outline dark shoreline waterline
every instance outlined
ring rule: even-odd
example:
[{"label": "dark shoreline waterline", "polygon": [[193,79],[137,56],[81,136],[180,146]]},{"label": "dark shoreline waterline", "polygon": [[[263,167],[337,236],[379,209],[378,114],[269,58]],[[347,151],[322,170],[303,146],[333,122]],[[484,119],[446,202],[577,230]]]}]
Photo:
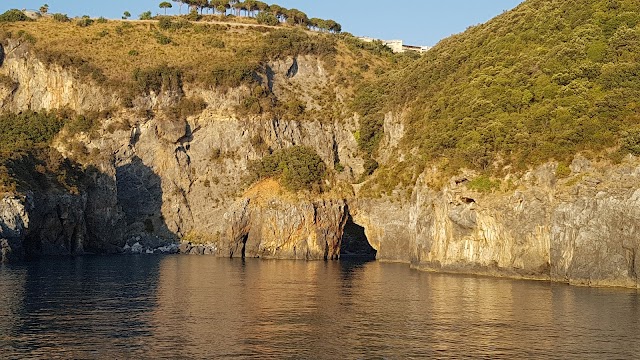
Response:
[{"label": "dark shoreline waterline", "polygon": [[[272,257],[252,258],[229,258],[242,260],[279,261],[322,262],[349,262],[358,263],[377,262],[389,264],[400,264],[408,266],[412,270],[434,274],[442,274],[449,275],[478,277],[496,279],[517,280],[557,284],[589,288],[604,288],[632,290],[640,290],[640,285],[636,286],[608,285],[606,283],[592,284],[588,284],[558,279],[554,279],[549,275],[524,275],[513,271],[509,271],[495,267],[466,266],[460,267],[431,267],[423,265],[416,265],[410,262],[381,259],[376,259],[370,256],[351,255],[347,255],[337,259],[292,259]],[[196,256],[209,257],[219,259],[224,259],[230,257],[207,254],[156,253],[149,253],[133,254],[129,253],[111,254],[97,254],[87,253],[72,255],[52,255],[27,258],[16,264],[25,263],[31,263],[49,259],[69,259],[87,257],[156,256]],[[12,264],[0,264],[0,266],[7,266]]]}]

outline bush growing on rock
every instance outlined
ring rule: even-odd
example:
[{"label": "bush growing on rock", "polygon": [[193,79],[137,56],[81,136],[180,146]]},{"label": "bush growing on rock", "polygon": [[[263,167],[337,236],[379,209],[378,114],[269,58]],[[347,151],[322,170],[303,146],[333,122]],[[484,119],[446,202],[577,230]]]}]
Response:
[{"label": "bush growing on rock", "polygon": [[206,102],[202,98],[198,97],[190,98],[183,97],[175,106],[171,107],[168,111],[169,115],[175,118],[185,119],[189,116],[200,114],[207,106]]},{"label": "bush growing on rock", "polygon": [[176,68],[164,64],[156,67],[145,69],[136,68],[133,73],[133,79],[136,83],[140,91],[148,93],[152,90],[157,94],[164,90],[165,91],[181,91],[182,87],[182,71]]},{"label": "bush growing on rock", "polygon": [[491,180],[488,176],[480,176],[470,181],[467,185],[468,188],[482,193],[486,193],[491,192],[494,190],[499,189],[500,185],[500,182]]},{"label": "bush growing on rock", "polygon": [[256,66],[244,63],[222,63],[213,65],[214,67],[209,74],[206,82],[210,85],[225,89],[253,83],[257,83]]},{"label": "bush growing on rock", "polygon": [[309,147],[299,146],[294,146],[289,148],[276,151],[258,161],[251,163],[249,168],[254,181],[266,178],[278,178],[283,186],[291,191],[309,190],[320,187],[322,181],[326,175],[326,165],[315,151]]}]

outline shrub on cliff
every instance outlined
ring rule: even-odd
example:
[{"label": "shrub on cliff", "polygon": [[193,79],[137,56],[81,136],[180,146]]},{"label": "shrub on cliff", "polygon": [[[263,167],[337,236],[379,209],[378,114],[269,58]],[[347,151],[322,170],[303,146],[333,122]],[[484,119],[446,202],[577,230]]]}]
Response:
[{"label": "shrub on cliff", "polygon": [[323,56],[337,53],[336,46],[336,42],[335,38],[325,35],[316,35],[312,36],[299,29],[279,29],[268,33],[261,49],[264,59],[275,59],[299,56],[302,55],[314,55]]},{"label": "shrub on cliff", "polygon": [[185,119],[189,116],[200,114],[207,106],[206,102],[202,98],[198,97],[188,98],[183,96],[178,103],[167,110],[168,115],[175,119]]},{"label": "shrub on cliff", "polygon": [[248,85],[253,83],[257,83],[257,74],[256,76],[257,66],[249,63],[235,62],[230,63],[220,63],[212,64],[212,69],[206,78],[205,82],[210,85],[224,89],[228,88],[237,87],[241,85]]},{"label": "shrub on cliff", "polygon": [[140,91],[147,93],[152,91],[158,94],[162,91],[169,91],[180,92],[182,88],[182,71],[176,68],[164,64],[159,66],[145,69],[136,68],[134,71],[132,76]]},{"label": "shrub on cliff", "polygon": [[279,150],[261,159],[250,164],[249,169],[254,181],[266,178],[278,178],[283,186],[291,191],[311,190],[319,188],[326,175],[326,166],[322,160],[314,150],[310,148],[302,146],[295,146],[285,149]]},{"label": "shrub on cliff", "polygon": [[29,111],[18,114],[0,114],[0,192],[12,192],[22,189],[45,189],[51,186],[60,186],[70,189],[75,189],[77,176],[75,168],[54,149],[49,149],[47,146],[63,127],[66,121],[66,115],[61,112],[38,113]]},{"label": "shrub on cliff", "polygon": [[9,22],[30,21],[34,21],[31,19],[27,16],[21,11],[17,9],[11,9],[0,15],[0,22]]},{"label": "shrub on cliff", "polygon": [[45,145],[61,130],[66,120],[54,113],[39,113],[28,111],[18,114],[6,114],[0,115],[0,155],[5,156],[11,153]]}]

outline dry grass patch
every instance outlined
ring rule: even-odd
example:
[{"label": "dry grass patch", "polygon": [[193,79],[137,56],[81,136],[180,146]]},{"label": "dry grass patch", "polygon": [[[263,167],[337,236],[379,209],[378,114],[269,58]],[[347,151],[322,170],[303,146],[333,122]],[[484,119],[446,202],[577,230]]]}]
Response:
[{"label": "dry grass patch", "polygon": [[[151,68],[166,65],[183,69],[188,78],[197,79],[215,64],[232,61],[237,51],[242,48],[258,42],[261,34],[241,28],[230,31],[223,30],[219,27],[206,24],[197,24],[191,27],[173,30],[160,30],[155,22],[112,21],[105,23],[96,23],[87,27],[79,27],[72,22],[62,23],[49,20],[42,20],[37,22],[27,23],[14,23],[7,25],[5,30],[17,33],[22,30],[34,36],[36,40],[34,47],[37,52],[43,54],[64,54],[69,57],[81,59],[100,69],[109,80],[120,82],[130,81],[133,71],[137,68]],[[224,40],[225,48],[208,46],[215,39]],[[159,34],[172,40],[164,45],[158,40]]]}]

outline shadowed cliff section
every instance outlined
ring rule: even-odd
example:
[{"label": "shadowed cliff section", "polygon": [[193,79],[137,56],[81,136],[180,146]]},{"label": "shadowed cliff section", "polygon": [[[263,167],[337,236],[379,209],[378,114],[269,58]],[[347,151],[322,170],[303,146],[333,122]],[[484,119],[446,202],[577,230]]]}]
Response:
[{"label": "shadowed cliff section", "polygon": [[126,238],[135,242],[139,242],[145,247],[158,247],[168,240],[175,241],[176,235],[171,232],[166,225],[162,214],[163,194],[161,183],[162,179],[149,167],[145,165],[139,157],[134,156],[129,163],[116,167],[117,204],[122,208],[125,215],[126,227]]},{"label": "shadowed cliff section", "polygon": [[154,249],[175,241],[175,237],[164,224],[160,209],[162,194],[159,177],[138,160],[117,169],[115,177],[92,167],[83,168],[68,159],[63,159],[53,148],[15,156],[5,162],[8,172],[17,183],[17,196],[5,195],[0,210],[2,220],[0,234],[3,262],[53,255],[80,255],[86,253],[119,253],[128,245],[141,244],[139,250]]}]

